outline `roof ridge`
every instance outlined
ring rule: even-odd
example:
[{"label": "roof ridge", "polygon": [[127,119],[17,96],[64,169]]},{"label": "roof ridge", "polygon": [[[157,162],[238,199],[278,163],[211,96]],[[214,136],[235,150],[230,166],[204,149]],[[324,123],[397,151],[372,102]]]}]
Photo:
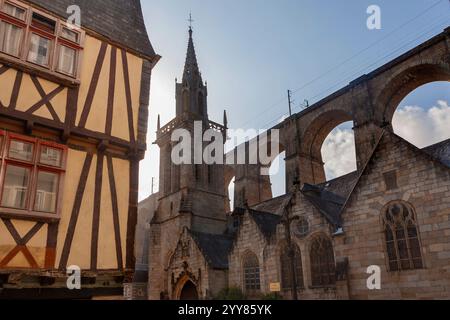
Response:
[{"label": "roof ridge", "polygon": [[279,217],[281,216],[270,212],[258,210],[255,210],[250,208],[249,211],[250,214],[264,214],[271,215],[275,217]]},{"label": "roof ridge", "polygon": [[270,199],[265,200],[254,205],[251,207],[255,207],[262,204],[278,199],[289,196],[290,194],[291,193],[287,193]]},{"label": "roof ridge", "polygon": [[448,143],[450,143],[450,138],[449,138],[433,144],[423,148],[420,150],[426,151],[427,149],[431,149],[437,146],[442,145]]},{"label": "roof ridge", "polygon": [[315,185],[321,185],[331,183],[349,176],[357,174],[358,171],[356,170],[353,171],[343,175],[327,181],[317,184]]}]

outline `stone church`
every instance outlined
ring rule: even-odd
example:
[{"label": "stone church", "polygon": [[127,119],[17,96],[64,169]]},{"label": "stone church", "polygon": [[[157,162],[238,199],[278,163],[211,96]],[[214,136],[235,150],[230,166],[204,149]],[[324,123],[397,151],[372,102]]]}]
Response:
[{"label": "stone church", "polygon": [[[193,42],[193,32],[190,28],[186,60],[182,81],[176,84],[176,118],[162,128],[158,120],[157,143],[161,151],[159,192],[141,203],[140,215],[144,224],[149,222],[150,230],[142,229],[141,236],[143,261],[149,272],[141,277],[148,282],[148,299],[215,299],[223,289],[238,288],[248,298],[261,299],[273,292],[286,299],[450,299],[450,139],[421,150],[395,134],[391,124],[393,113],[401,100],[416,87],[431,81],[450,81],[450,29],[358,80],[277,126],[281,133],[281,151],[286,151],[286,195],[272,198],[269,178],[259,175],[259,168],[252,165],[174,165],[171,160],[172,147],[171,134],[177,127],[193,132],[193,121],[202,121],[204,130],[212,128],[227,136],[227,118],[222,126],[208,119],[208,91],[200,73]],[[331,181],[325,179],[320,148],[326,136],[336,125],[349,119],[353,120],[357,152],[358,169],[354,172]],[[235,176],[234,210],[229,208],[228,185]],[[373,274],[381,276],[373,282],[367,280]]]}]

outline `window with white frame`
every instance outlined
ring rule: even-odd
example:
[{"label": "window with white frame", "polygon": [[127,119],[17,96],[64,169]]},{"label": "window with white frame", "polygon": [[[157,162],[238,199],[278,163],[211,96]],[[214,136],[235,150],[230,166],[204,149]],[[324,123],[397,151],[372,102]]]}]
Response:
[{"label": "window with white frame", "polygon": [[79,67],[83,48],[84,32],[78,29],[73,28],[61,20],[47,14],[39,11],[23,3],[16,0],[0,0],[0,53],[8,57],[19,59],[24,63],[41,67],[56,73],[74,78],[79,78]]}]

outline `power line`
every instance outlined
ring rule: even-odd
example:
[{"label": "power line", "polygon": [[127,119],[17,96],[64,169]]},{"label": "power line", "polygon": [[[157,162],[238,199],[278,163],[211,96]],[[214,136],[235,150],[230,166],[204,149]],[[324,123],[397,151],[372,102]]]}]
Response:
[{"label": "power line", "polygon": [[440,20],[440,22],[436,24],[434,24],[432,28],[425,32],[421,34],[417,37],[409,41],[388,54],[377,60],[369,65],[364,67],[356,72],[351,74],[352,75],[348,76],[343,80],[334,85],[327,89],[322,91],[318,94],[317,94],[312,97],[313,100],[318,97],[328,92],[334,88],[353,79],[364,71],[374,66],[380,62],[383,61],[403,49],[410,44],[415,42],[419,39],[433,32],[436,28],[441,26],[447,19],[443,19],[445,20]]},{"label": "power line", "polygon": [[[441,26],[446,19],[443,20],[439,20],[441,21],[437,24],[433,24],[433,27],[412,40],[405,43],[393,51],[379,59],[355,73],[351,75],[346,77],[345,79],[340,81],[327,89],[322,91],[318,94],[314,95],[311,100],[313,100],[318,97],[325,93],[328,93],[330,90],[343,83],[347,83],[349,80],[354,79],[355,76],[359,75],[362,71],[372,67],[381,61],[382,61],[401,50],[405,47],[412,43],[413,43],[422,37],[431,33],[438,27],[442,29],[442,26]],[[274,124],[280,119],[288,115],[288,114],[284,113],[274,117],[277,118],[261,126],[264,127],[268,126]]]},{"label": "power line", "polygon": [[[368,50],[386,39],[410,23],[416,20],[437,6],[445,0],[439,0],[433,4],[425,9],[415,16],[402,24],[393,30],[383,37],[350,57],[346,59],[342,62],[333,67],[329,70],[298,88],[292,91],[293,95],[294,94],[307,87],[326,76],[330,73],[338,69],[343,65],[347,63]],[[262,110],[259,115],[243,123],[240,127],[243,127],[249,123],[258,119],[262,116],[266,114],[266,112],[281,104],[281,103],[285,101],[284,97],[279,100],[266,109]]]},{"label": "power line", "polygon": [[423,11],[419,14],[412,18],[393,30],[383,37],[379,39],[360,51],[355,54],[349,58],[338,64],[314,79],[310,81],[304,85],[292,91],[295,93],[306,87],[332,72],[338,69],[343,65],[350,61],[386,39],[410,23],[414,21],[425,14],[445,0],[440,0],[435,3]]}]

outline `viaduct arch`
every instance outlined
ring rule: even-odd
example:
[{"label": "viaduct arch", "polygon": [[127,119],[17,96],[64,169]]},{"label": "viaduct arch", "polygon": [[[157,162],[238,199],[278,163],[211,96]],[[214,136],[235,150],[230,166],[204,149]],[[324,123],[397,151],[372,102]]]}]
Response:
[{"label": "viaduct arch", "polygon": [[[450,81],[450,26],[443,32],[375,70],[356,79],[346,86],[297,114],[293,115],[271,129],[280,129],[280,149],[279,154],[286,151],[286,180],[287,190],[293,186],[293,180],[298,179],[300,183],[309,183],[314,184],[321,183],[326,181],[321,153],[322,144],[328,135],[335,127],[344,122],[353,121],[358,171],[364,167],[376,143],[382,128],[392,129],[392,119],[395,111],[402,100],[411,92],[422,85],[436,81]],[[242,165],[230,165],[226,167],[227,185],[235,176],[235,204],[242,204],[242,196],[251,205],[273,198],[269,176],[261,176],[259,166],[244,164]]]}]

